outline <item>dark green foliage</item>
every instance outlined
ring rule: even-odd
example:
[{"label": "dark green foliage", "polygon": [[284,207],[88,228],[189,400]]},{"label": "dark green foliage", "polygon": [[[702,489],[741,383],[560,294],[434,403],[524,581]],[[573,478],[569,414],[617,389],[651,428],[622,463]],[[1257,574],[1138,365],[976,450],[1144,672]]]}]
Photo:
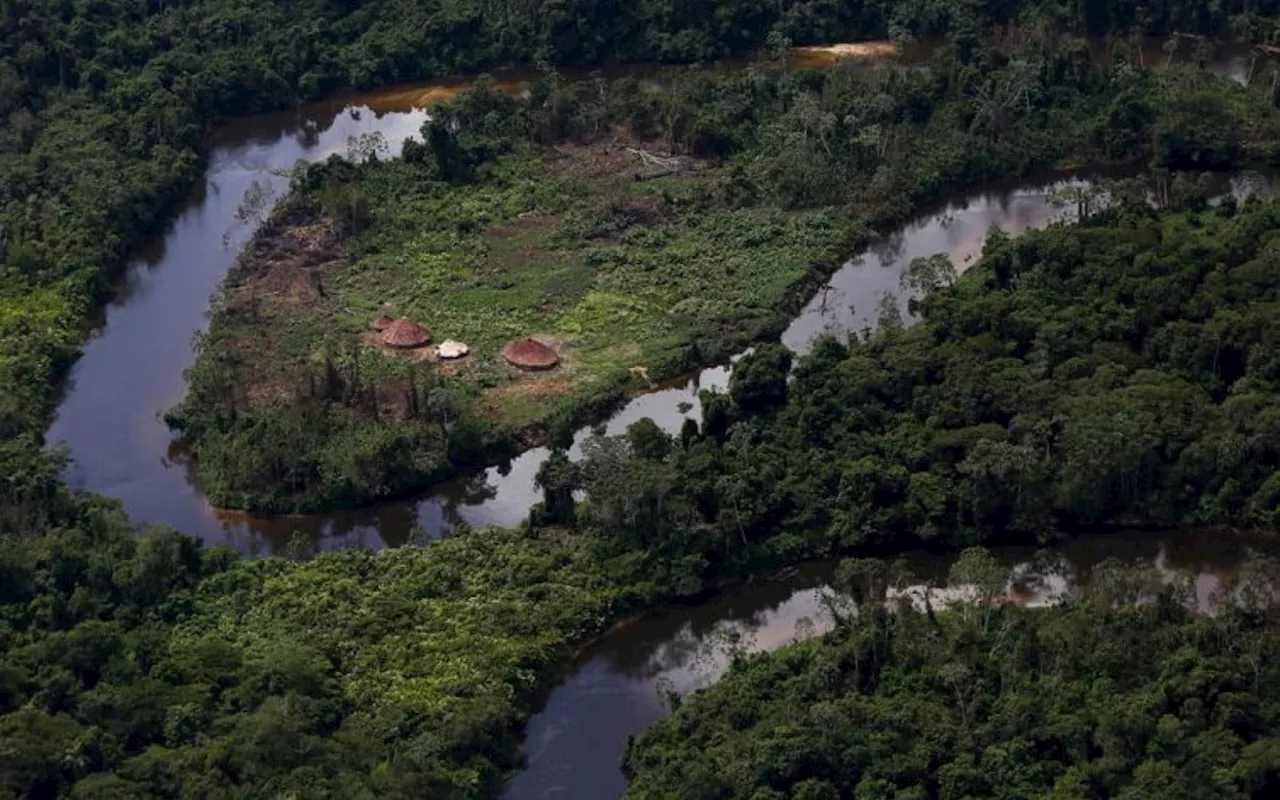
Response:
[{"label": "dark green foliage", "polygon": [[732,373],[728,394],[736,406],[748,415],[770,410],[785,404],[787,396],[787,380],[792,362],[792,353],[785,347],[776,343],[768,343],[761,346],[738,362]]},{"label": "dark green foliage", "polygon": [[[1021,15],[1031,27],[1098,33],[1118,32],[1270,35],[1274,1],[1215,4],[1134,2],[1124,4],[1045,2],[1023,9],[1005,2],[900,4],[879,0],[849,5],[818,0],[795,4],[646,2],[628,5],[593,2],[500,3],[396,4],[381,0],[337,4],[308,0],[258,4],[235,0],[144,3],[124,0],[72,5],[10,0],[0,10],[0,337],[0,435],[41,430],[55,400],[56,378],[71,364],[90,313],[104,301],[123,258],[142,236],[154,231],[201,171],[206,136],[215,122],[228,117],[324,96],[340,90],[474,71],[500,63],[583,65],[606,61],[701,62],[782,43],[803,44],[885,37],[958,36],[962,57],[978,51],[986,32]],[[724,126],[732,109],[699,97],[701,109],[678,120],[678,135],[693,151],[721,154],[737,149],[735,133]],[[799,170],[788,191],[800,199],[829,191],[839,176]],[[461,167],[447,135],[438,143],[449,172]],[[1184,142],[1174,135],[1162,144],[1178,154],[1204,142]],[[631,115],[637,123],[654,117],[639,107]]]},{"label": "dark green foliage", "polygon": [[626,763],[634,778],[627,797],[708,800],[715,798],[1043,797],[1058,800],[1097,797],[1156,798],[1268,798],[1280,787],[1280,705],[1280,618],[1275,607],[1234,608],[1214,617],[1197,617],[1166,590],[1142,607],[1114,604],[1110,590],[1139,577],[1117,573],[1092,594],[1059,608],[1036,610],[993,606],[989,596],[937,617],[905,604],[889,611],[872,598],[827,637],[739,661],[717,685],[690,698],[631,747]]},{"label": "dark green foliage", "polygon": [[[1080,224],[989,240],[984,258],[955,284],[938,288],[921,301],[919,323],[846,345],[828,338],[797,363],[782,407],[761,415],[758,402],[759,364],[746,360],[727,397],[704,394],[704,434],[662,461],[668,492],[638,498],[618,451],[606,447],[609,481],[592,479],[599,470],[594,453],[584,465],[590,508],[662,500],[621,520],[586,516],[581,525],[609,541],[625,528],[627,542],[640,533],[649,548],[694,548],[711,574],[761,558],[758,542],[770,561],[861,547],[900,548],[910,542],[961,546],[976,542],[1049,541],[1067,531],[1107,524],[1276,526],[1280,494],[1280,375],[1275,354],[1280,338],[1280,266],[1276,265],[1280,203],[1252,202],[1224,212],[1155,211],[1143,204],[1116,206]],[[652,481],[657,466],[637,459],[631,468],[639,480]],[[781,358],[766,373],[776,387]]]},{"label": "dark green foliage", "polygon": [[[723,207],[864,205],[883,226],[948,188],[1078,155],[1218,167],[1271,146],[1270,97],[1184,72],[1169,80],[1138,70],[1097,70],[1082,47],[1012,60],[983,44],[993,24],[1011,21],[1009,3],[571,4],[244,3],[237,0],[52,4],[15,0],[0,4],[0,794],[36,797],[472,797],[496,794],[516,759],[518,727],[538,691],[576,645],[628,611],[767,563],[870,542],[901,546],[904,533],[951,542],[1033,532],[1062,521],[1203,519],[1276,526],[1280,503],[1276,463],[1276,274],[1268,238],[1277,221],[1271,207],[1246,207],[1233,219],[1209,213],[1133,217],[996,247],[976,276],[925,301],[925,325],[850,349],[829,341],[801,364],[781,410],[775,368],[753,419],[725,396],[705,403],[705,426],[672,445],[649,429],[591,447],[582,507],[571,505],[579,475],[543,473],[552,520],[574,519],[591,538],[494,531],[384,554],[329,553],[303,565],[277,558],[248,563],[166,531],[135,531],[113,503],[67,489],[62,455],[43,451],[41,437],[62,375],[124,257],[199,176],[207,132],[219,119],[352,88],[476,69],[504,61],[706,60],[759,46],[952,32],[956,41],[927,72],[887,71],[875,91],[847,70],[689,79],[667,104],[631,102],[626,123],[663,132],[680,151],[731,159]],[[1030,657],[1042,653],[1106,674],[1117,663],[1163,690],[1154,700],[1131,680],[1064,695],[1081,714],[1045,742],[1089,743],[1083,724],[1098,723],[1098,750],[1117,756],[1079,778],[1105,787],[1132,764],[1135,784],[1156,796],[1173,784],[1274,794],[1280,754],[1256,733],[1273,724],[1270,634],[1253,618],[1190,622],[1162,605],[1109,618],[1067,616],[1044,623],[1010,614],[985,633],[903,637],[843,655],[860,634],[811,647],[824,669],[806,682],[819,697],[832,680],[903,657],[914,640],[924,667],[900,675],[954,748],[958,670],[927,660],[942,652],[973,669],[1010,669],[1012,700],[1024,698]],[[400,432],[349,425],[335,416],[307,427],[285,418],[245,421],[265,449],[229,442],[226,474],[283,498],[315,472],[331,472],[339,501],[387,493],[386,468],[420,470]],[[1270,34],[1274,2],[1040,4],[1026,15],[1035,29]],[[1019,727],[965,732],[972,756],[940,774],[959,793],[1006,774],[1013,786],[1041,786],[1048,773],[1029,771]],[[506,151],[485,107],[471,126],[408,151],[409,162],[482,186],[485,162]],[[539,142],[583,135],[616,118],[584,102],[515,126]],[[367,195],[349,180],[330,185],[318,202],[353,235],[374,223]],[[451,459],[473,461],[484,436],[448,414],[449,395],[427,395]],[[906,738],[874,751],[885,781],[928,771],[929,757]],[[783,756],[772,762],[801,798],[831,797],[840,776],[817,774],[817,748],[805,775]],[[682,339],[691,364],[714,357],[715,339],[691,325]],[[756,339],[775,319],[735,319]],[[1199,661],[1239,645],[1244,660]],[[759,704],[742,703],[737,724],[751,725]],[[999,644],[1040,647],[1009,658]]]},{"label": "dark green foliage", "polygon": [[530,518],[534,524],[561,525],[571,523],[575,517],[576,501],[573,493],[580,488],[582,478],[578,466],[570,460],[564,450],[554,450],[539,467],[536,477],[537,486],[542,490],[544,499],[540,507],[531,512]]},{"label": "dark green foliage", "polygon": [[[657,75],[661,92],[632,80],[541,83],[526,102],[498,95],[485,78],[447,107],[439,107],[404,159],[355,165],[336,158],[298,173],[292,193],[257,241],[270,243],[292,218],[321,212],[346,227],[351,266],[324,276],[342,310],[321,321],[301,308],[247,313],[234,304],[249,268],[235,270],[189,378],[190,394],[170,418],[183,432],[207,493],[220,506],[274,512],[344,507],[406,493],[459,469],[478,466],[536,427],[545,430],[605,414],[635,363],[648,364],[650,380],[667,379],[776,334],[800,300],[878,228],[888,230],[925,203],[961,188],[1050,168],[1066,159],[1135,166],[1230,168],[1270,153],[1280,135],[1280,119],[1267,96],[1191,67],[1113,69],[1074,40],[1031,36],[1000,46],[941,47],[921,69],[691,70]],[[433,378],[429,370],[407,391],[415,398],[404,414],[387,408],[386,396],[404,396],[404,375],[372,348],[357,343],[378,303],[400,297],[402,313],[418,313],[443,335],[469,341],[476,362],[487,363],[514,332],[543,330],[562,337],[568,362],[580,361],[565,396],[517,409],[484,389],[511,381],[502,374],[441,380],[458,406],[441,427],[432,403],[415,399]],[[656,149],[719,159],[650,193],[627,173],[589,180],[566,176],[576,162],[546,145],[602,146],[638,117]],[[730,388],[739,413],[759,415],[784,403],[789,359],[779,346],[765,346],[741,365]],[[947,265],[925,260],[911,282],[920,293],[950,280]],[[274,332],[299,330],[306,322],[315,335],[291,348]],[[522,217],[548,220],[551,232],[519,234]],[[279,405],[263,411],[235,394],[278,397]],[[719,439],[726,420],[710,409],[707,434]],[[517,231],[500,241],[486,237],[495,224]],[[264,378],[283,384],[273,392],[252,391]],[[347,363],[333,380],[335,348]],[[340,342],[321,341],[320,331],[334,331]],[[628,327],[614,326],[614,315],[626,312]]]}]

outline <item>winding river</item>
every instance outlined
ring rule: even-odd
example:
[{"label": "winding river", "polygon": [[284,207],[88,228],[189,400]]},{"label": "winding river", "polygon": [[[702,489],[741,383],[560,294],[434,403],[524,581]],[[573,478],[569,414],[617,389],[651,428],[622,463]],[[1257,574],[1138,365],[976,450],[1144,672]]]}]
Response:
[{"label": "winding river", "polygon": [[[673,692],[682,696],[713,683],[727,669],[735,653],[770,650],[829,630],[834,623],[825,600],[837,594],[828,587],[835,565],[822,563],[794,569],[729,590],[700,605],[675,608],[617,631],[584,652],[527,726],[525,748],[529,764],[508,786],[505,800],[602,800],[621,797],[628,785],[619,765],[629,737],[638,734],[667,714],[666,696]],[[1093,567],[1105,558],[1152,565],[1166,581],[1188,580],[1200,607],[1209,608],[1216,592],[1252,552],[1274,553],[1276,545],[1272,539],[1221,532],[1209,537],[1202,533],[1131,533],[1084,536],[1055,549],[1047,561],[1026,548],[1008,548],[995,551],[1015,576],[1008,599],[1026,605],[1043,605],[1087,582]],[[909,552],[904,558],[921,583],[907,590],[918,593],[926,581],[934,581],[936,602],[946,602],[945,578],[951,558]]]},{"label": "winding river", "polygon": [[[140,248],[114,301],[71,373],[66,394],[47,439],[67,446],[73,462],[67,479],[74,485],[117,498],[137,522],[163,524],[251,554],[278,552],[300,531],[321,548],[394,546],[459,527],[518,524],[538,498],[533,477],[547,451],[538,448],[474,476],[444,484],[417,499],[322,515],[263,518],[217,511],[204,500],[160,415],[182,398],[193,337],[204,327],[210,299],[253,229],[236,211],[255,182],[277,198],[287,187],[286,171],[300,159],[314,160],[345,151],[350,137],[381,132],[394,152],[426,121],[425,104],[465,89],[466,81],[442,81],[366,95],[346,96],[299,110],[238,120],[217,131],[211,143],[207,172],[165,231]],[[626,785],[617,763],[628,738],[666,713],[660,692],[687,693],[718,678],[735,650],[771,648],[831,626],[823,601],[832,565],[812,565],[736,588],[695,607],[680,607],[621,629],[586,651],[528,725],[526,746],[529,765],[509,786],[509,798],[618,798]],[[973,263],[992,225],[1012,234],[1070,216],[1054,199],[1054,191],[1088,176],[1058,178],[978,191],[943,202],[850,260],[812,299],[781,337],[785,344],[801,352],[824,331],[858,331],[871,323],[879,300],[887,291],[901,300],[900,273],[913,259],[945,251],[960,270]],[[1259,542],[1232,535],[1206,537],[1135,533],[1078,540],[1059,550],[1055,568],[1031,567],[1028,551],[1001,551],[1008,563],[1021,565],[1013,599],[1035,603],[1079,584],[1100,558],[1116,555],[1153,563],[1166,573],[1189,575],[1202,602]],[[727,386],[730,365],[720,365],[631,400],[602,426],[613,434],[646,415],[674,432],[686,417],[698,418],[697,391]],[[1241,81],[1252,66],[1247,55],[1226,53],[1209,65],[1216,71]],[[917,575],[944,577],[947,560],[914,553],[910,558]],[[1266,193],[1268,182],[1247,176],[1234,180],[1232,191]],[[833,52],[813,49],[795,53],[804,64],[829,62]],[[497,75],[498,89],[520,91],[528,76]],[[575,449],[591,434],[586,428],[577,434]]]},{"label": "winding river", "polygon": [[[71,372],[66,394],[46,439],[67,445],[73,462],[67,478],[72,485],[116,497],[135,521],[162,524],[253,554],[278,552],[300,531],[319,548],[395,546],[417,538],[441,536],[458,526],[517,525],[538,498],[532,479],[546,451],[538,448],[479,474],[441,484],[417,499],[328,514],[266,518],[217,510],[205,501],[160,414],[180,401],[185,388],[183,373],[193,360],[191,338],[205,326],[209,301],[252,231],[253,220],[238,214],[247,191],[257,183],[275,199],[288,188],[287,171],[300,159],[315,160],[346,151],[350,137],[379,132],[395,154],[428,118],[424,107],[468,88],[468,80],[454,79],[392,88],[373,94],[343,96],[293,111],[237,119],[212,137],[207,170],[165,231],[140,247],[113,302]],[[1055,184],[1041,181],[960,196],[915,220],[847,264],[794,320],[782,341],[800,351],[822,330],[862,330],[884,291],[898,293],[901,268],[915,257],[946,251],[961,269],[978,254],[986,231],[993,224],[1011,233],[1046,224],[1063,213],[1050,199]],[[606,424],[609,432],[621,432],[629,423],[646,415],[675,431],[685,416],[697,416],[697,391],[726,385],[727,367],[712,367],[675,386],[635,398]],[[846,57],[876,66],[893,54],[887,42],[794,49],[793,62],[813,67]],[[1247,51],[1222,46],[1207,65],[1215,72],[1243,82],[1253,64]],[[530,84],[528,72],[495,72],[494,85],[499,91],[520,92]],[[927,55],[927,46],[906,53],[909,62]],[[653,69],[639,66],[628,71],[645,76]]]}]

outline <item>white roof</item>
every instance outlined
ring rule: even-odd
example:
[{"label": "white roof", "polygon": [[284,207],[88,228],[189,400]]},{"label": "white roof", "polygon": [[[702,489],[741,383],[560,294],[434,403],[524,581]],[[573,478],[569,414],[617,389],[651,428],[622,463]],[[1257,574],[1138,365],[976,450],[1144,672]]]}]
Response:
[{"label": "white roof", "polygon": [[465,344],[461,342],[453,340],[447,340],[439,345],[437,349],[437,353],[440,358],[447,359],[454,359],[462,357],[469,353],[469,347]]}]

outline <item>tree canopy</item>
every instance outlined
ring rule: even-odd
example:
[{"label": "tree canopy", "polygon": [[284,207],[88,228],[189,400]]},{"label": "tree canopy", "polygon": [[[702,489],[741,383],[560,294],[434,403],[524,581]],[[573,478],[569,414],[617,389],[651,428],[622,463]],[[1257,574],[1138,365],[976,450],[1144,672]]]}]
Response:
[{"label": "tree canopy", "polygon": [[[782,217],[828,205],[882,228],[948,188],[1077,156],[1175,169],[1223,168],[1275,153],[1275,75],[1238,88],[1195,71],[1147,71],[1135,39],[1146,33],[1274,35],[1275,2],[895,3],[440,3],[200,0],[0,0],[0,793],[33,797],[492,797],[518,760],[518,727],[571,649],[624,615],[768,567],[835,550],[1049,538],[1076,525],[1193,522],[1274,527],[1280,514],[1275,203],[1208,205],[1164,176],[1157,209],[1122,201],[1074,228],[991,242],[981,265],[922,299],[920,323],[857,342],[825,341],[791,370],[778,348],[761,347],[727,394],[706,397],[703,426],[671,440],[651,425],[593,443],[581,468],[556,459],[539,477],[548,501],[534,525],[375,555],[363,551],[248,562],[170,531],[138,528],[109,500],[68,488],[65,457],[41,441],[64,373],[133,245],[158,227],[200,174],[208,131],[221,119],[358,87],[480,69],[508,59],[548,67],[621,59],[696,62],[754,49],[855,38],[949,36],[928,70],[888,70],[872,79],[789,68],[690,78],[668,102],[635,103],[636,121],[657,125],[681,151],[731,163],[714,201],[734,210],[766,202]],[[872,797],[937,766],[955,791],[1046,786],[1074,798],[1092,786],[1157,794],[1171,786],[1243,796],[1276,788],[1270,612],[1197,619],[1163,601],[1135,609],[1087,606],[1057,614],[992,611],[979,628],[951,620],[930,636],[893,636],[923,622],[907,612],[747,667],[802,676],[815,714],[844,710],[885,720],[896,740],[814,715],[786,723],[810,753],[769,748],[767,788],[731,754],[704,749],[724,770],[706,779],[809,797],[832,796],[821,735],[843,736]],[[505,139],[480,126],[459,132],[434,126],[407,170],[449,188],[483,182]],[[522,137],[579,136],[609,114],[544,87],[508,119]],[[771,705],[765,680],[742,703],[741,728],[799,709]],[[356,194],[322,197],[352,229],[374,222]],[[1129,56],[1099,66],[1080,32],[1127,42]],[[993,28],[1014,22],[1021,56],[989,44]],[[264,449],[272,456],[302,441],[281,423]],[[679,343],[685,357],[706,356],[707,335],[695,330]],[[452,398],[429,392],[433,420],[454,420]],[[664,749],[665,731],[632,756],[637,768]],[[673,722],[697,733],[697,702]],[[936,749],[910,737],[915,724],[937,734]],[[373,439],[368,452],[403,452],[395,440]],[[1024,737],[1023,703],[1040,739]]]},{"label": "tree canopy", "polygon": [[[1280,687],[1273,563],[1255,563],[1244,583],[1260,577],[1267,603],[1232,607],[1213,617],[1198,616],[1180,600],[1176,586],[1151,592],[1148,578],[1113,562],[1094,589],[1062,606],[1040,609],[994,606],[989,594],[934,616],[912,605],[868,595],[831,635],[766,654],[741,658],[718,684],[689,698],[630,747],[625,764],[633,777],[627,798],[718,799],[929,798],[1266,798],[1280,789],[1280,716],[1274,700]],[[1146,599],[1138,606],[1115,603],[1122,584]]]}]

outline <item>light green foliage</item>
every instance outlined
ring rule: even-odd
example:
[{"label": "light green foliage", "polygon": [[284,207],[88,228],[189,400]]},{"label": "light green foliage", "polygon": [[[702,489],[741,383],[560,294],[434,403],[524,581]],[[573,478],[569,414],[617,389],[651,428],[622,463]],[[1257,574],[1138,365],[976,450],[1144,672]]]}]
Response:
[{"label": "light green foliage", "polygon": [[[325,216],[344,228],[346,255],[324,268],[325,308],[288,307],[248,314],[231,302],[220,308],[192,375],[190,395],[175,415],[215,503],[274,512],[363,503],[423,486],[460,466],[473,466],[543,434],[600,415],[625,393],[725,356],[778,331],[800,299],[868,238],[869,228],[895,226],[923,202],[987,178],[1014,176],[1076,158],[1157,164],[1162,170],[1238,163],[1243,157],[1269,155],[1280,129],[1276,110],[1265,96],[1192,68],[1114,69],[1071,40],[1056,48],[1026,40],[1001,51],[985,45],[938,50],[924,69],[691,71],[660,77],[664,92],[629,80],[538,85],[526,102],[500,97],[485,80],[436,115],[399,161],[334,162],[305,169],[267,238],[284,226]],[[441,371],[359,344],[371,318],[387,310],[425,322],[438,339],[462,339],[474,349],[468,363]],[[1017,493],[1044,478],[1030,444],[992,442],[965,453],[959,469],[978,488],[967,503],[974,512],[1013,481]],[[902,495],[892,484],[911,483],[912,521],[925,538],[952,523],[939,476],[925,469],[890,475],[868,460],[864,471],[885,485],[869,494],[851,474],[844,481],[883,517],[886,497]],[[556,372],[538,377],[520,375],[501,362],[500,349],[512,338],[533,334],[554,338],[564,358]],[[1142,448],[1145,419],[1115,417],[1112,428],[1075,428],[1077,455],[1097,451],[1105,440]],[[443,431],[411,396],[426,384],[446,386],[459,403],[459,428]],[[633,181],[638,163],[618,139],[675,155],[681,169],[653,180]],[[262,440],[282,443],[301,434],[309,448],[252,454],[276,465],[232,463],[249,431]],[[909,286],[944,294],[954,270],[936,259],[922,261],[904,277]],[[368,469],[320,471],[309,452],[355,447]],[[1201,186],[1161,171],[1157,193],[1164,204],[1195,201]],[[1043,503],[1023,493],[1016,526],[1049,529]],[[866,518],[836,522],[842,541],[857,542],[881,524]],[[359,433],[372,424],[404,446],[392,460]],[[345,224],[328,197],[360,197],[361,222]],[[1069,485],[1097,468],[1076,459],[1082,470],[1062,487],[1084,506],[1106,504],[1106,487],[1091,501]],[[880,318],[886,332],[904,324],[897,301],[887,297]],[[1021,379],[1009,359],[997,379],[1007,391]],[[1145,113],[1111,112],[1135,96],[1149,105]],[[335,351],[343,362],[340,392],[332,379]],[[1162,131],[1186,136],[1167,147]],[[289,437],[263,433],[287,423]],[[975,387],[954,385],[955,398]],[[230,397],[245,383],[247,398]]]},{"label": "light green foliage", "polygon": [[[1028,233],[1018,239],[992,236],[982,260],[951,286],[939,286],[920,303],[917,324],[846,344],[828,338],[798,361],[786,385],[785,403],[759,403],[760,387],[778,386],[775,367],[745,359],[726,396],[704,398],[704,424],[661,464],[671,488],[629,519],[644,520],[647,546],[694,547],[708,565],[746,564],[760,557],[753,543],[786,560],[856,548],[900,548],[907,540],[963,547],[994,541],[1049,542],[1067,531],[1101,524],[1274,526],[1278,508],[1275,471],[1280,459],[1277,406],[1280,271],[1275,268],[1280,202],[1255,202],[1218,211],[1157,211],[1141,201],[1100,212],[1081,224]],[[587,508],[611,508],[655,473],[650,463],[619,465],[610,459],[609,481],[595,481],[590,457],[586,465]],[[995,593],[1004,582],[998,571],[967,557],[960,562],[968,581]],[[579,526],[606,539],[634,537],[587,514]]]},{"label": "light green foliage", "polygon": [[462,798],[495,795],[513,763],[519,727],[539,689],[573,649],[639,601],[635,590],[619,588],[587,551],[513,532],[493,531],[396,551],[329,553],[302,564],[275,558],[244,563],[167,532],[139,542],[117,514],[91,508],[77,512],[79,528],[53,529],[40,541],[7,543],[0,565],[5,584],[0,663],[0,786],[11,792],[37,791],[97,797],[109,787],[120,796],[266,796],[294,792],[321,796]]},{"label": "light green foliage", "polygon": [[[298,172],[293,193],[257,241],[269,253],[292,234],[326,223],[345,229],[341,255],[318,271],[325,293],[302,303],[281,303],[258,285],[271,283],[276,255],[250,259],[232,273],[189,376],[190,395],[170,420],[184,431],[210,497],[218,505],[280,511],[348,505],[404,492],[507,447],[515,434],[562,425],[600,412],[627,385],[636,390],[732,352],[781,324],[797,290],[838,265],[863,233],[828,210],[785,211],[772,205],[741,208],[720,201],[718,170],[689,158],[691,174],[635,183],[627,162],[603,175],[578,174],[610,151],[602,142],[559,165],[522,134],[526,105],[488,93],[482,86],[436,116],[454,114],[459,135],[444,142],[466,179],[444,180],[426,145],[411,145],[403,159],[354,166],[336,159]],[[369,321],[387,312],[425,323],[437,342],[456,338],[472,349],[467,360],[443,369],[382,348],[368,338]],[[556,371],[532,377],[506,365],[500,353],[510,340],[527,335],[551,337],[563,359]],[[358,192],[368,214],[358,230],[329,215],[326,198]],[[445,388],[457,402],[459,428],[446,423],[426,399],[433,387]],[[428,124],[428,139],[440,137],[438,120]]]},{"label": "light green foliage", "polygon": [[[466,277],[472,313],[506,297],[566,299],[555,325],[581,339],[617,318],[694,364],[728,346],[722,314],[742,341],[760,337],[783,318],[779,292],[826,257],[822,241],[855,241],[955,188],[1073,158],[1149,162],[1172,169],[1273,152],[1276,70],[1263,62],[1249,91],[1184,70],[1161,77],[1123,63],[1098,69],[1078,41],[1057,52],[1038,36],[1056,30],[1274,34],[1272,2],[1020,5],[1013,54],[983,44],[1015,9],[1009,3],[844,3],[430,4],[109,0],[80,4],[8,3],[0,22],[0,795],[43,797],[494,797],[517,760],[517,731],[533,697],[575,643],[623,612],[754,569],[838,548],[1045,532],[1049,512],[1075,521],[1200,519],[1274,525],[1280,506],[1275,469],[1274,212],[1254,206],[1233,219],[1200,211],[1033,239],[1033,251],[994,247],[985,268],[927,303],[925,327],[851,350],[827,341],[799,368],[783,409],[746,422],[727,397],[707,398],[705,431],[684,430],[679,448],[637,428],[631,442],[595,447],[585,475],[543,473],[558,523],[574,516],[581,530],[550,539],[500,531],[380,556],[350,553],[248,564],[167,532],[133,530],[114,503],[67,489],[64,460],[40,441],[64,372],[124,258],[199,178],[206,134],[217,120],[337,91],[465,71],[503,62],[706,61],[769,43],[782,73],[693,74],[659,93],[594,81],[588,92],[542,87],[512,116],[479,107],[455,142],[436,131],[415,167],[370,163],[312,197],[354,240],[356,264],[423,279],[396,287],[429,314],[445,281]],[[829,642],[780,656],[785,670],[761,683],[773,698],[794,674],[814,703],[785,703],[779,758],[720,759],[730,735],[700,748],[702,774],[751,786],[757,766],[789,768],[788,753],[815,753],[793,795],[820,799],[845,790],[872,798],[934,771],[948,794],[1009,793],[1080,797],[1120,775],[1135,793],[1167,794],[1171,787],[1275,795],[1278,757],[1272,741],[1254,735],[1273,722],[1273,637],[1248,615],[1190,624],[1162,604],[1111,623],[1072,615],[1040,621],[1001,616],[987,633],[904,635],[823,660]],[[426,482],[444,461],[475,462],[492,431],[464,410],[503,376],[487,366],[467,385],[347,346],[367,321],[301,314],[282,327],[278,357],[310,363],[325,412],[247,414],[236,358],[202,358],[190,381],[210,415],[184,422],[215,440],[201,461],[211,484],[234,504],[294,507],[309,489],[317,505],[359,502]],[[626,190],[672,206],[659,222],[617,227],[618,209],[569,193],[518,146],[605,136],[613,123],[660,138],[681,155],[726,162],[720,175],[649,180]],[[779,63],[781,46],[893,35],[954,34],[928,69],[807,72]],[[1054,723],[1047,740],[1107,759],[1031,759],[1027,708]],[[370,387],[409,381],[421,408],[409,425],[393,424]],[[531,207],[562,215],[557,226],[496,241],[487,228]],[[853,720],[852,764],[828,776],[810,769]],[[852,669],[886,681],[847,708],[828,691]],[[578,356],[591,369],[622,365],[634,353],[606,336]],[[1055,654],[1064,689],[1033,683],[1019,666]],[[734,704],[736,728],[773,714],[750,697]],[[664,312],[689,334],[676,344],[652,335]],[[653,275],[671,267],[692,292],[675,298]],[[366,192],[362,180],[429,173],[440,174]],[[505,403],[510,418],[534,419],[542,400]],[[592,498],[575,510],[571,492],[589,481]],[[910,647],[925,648],[916,662],[894,661]],[[934,760],[939,742],[959,757]]]}]

